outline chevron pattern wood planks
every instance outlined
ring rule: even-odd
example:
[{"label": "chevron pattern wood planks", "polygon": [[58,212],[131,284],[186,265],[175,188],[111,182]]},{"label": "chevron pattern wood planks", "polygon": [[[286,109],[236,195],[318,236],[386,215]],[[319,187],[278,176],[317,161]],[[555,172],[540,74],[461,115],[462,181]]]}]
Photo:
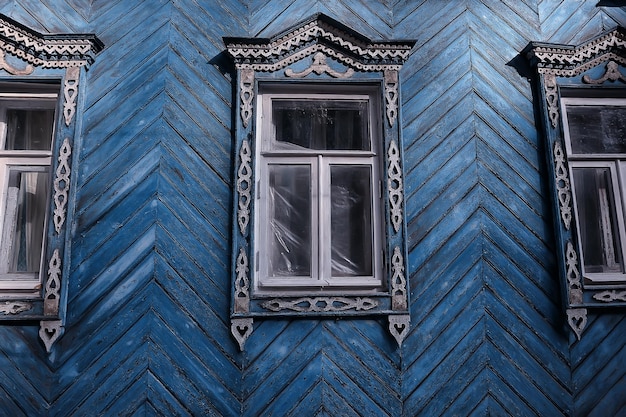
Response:
[{"label": "chevron pattern wood planks", "polygon": [[[178,415],[183,416],[487,416],[626,416],[626,319],[624,313],[592,314],[581,342],[568,331],[561,305],[543,142],[534,112],[532,86],[518,55],[530,41],[576,44],[616,25],[626,26],[626,7],[597,7],[598,1],[542,0],[416,0],[412,1],[210,0],[4,0],[0,12],[41,33],[96,33],[106,46],[87,73],[77,119],[79,131],[75,160],[78,175],[70,204],[71,254],[66,331],[48,356],[33,325],[5,324],[0,325],[0,416]],[[259,320],[242,354],[230,333],[229,319],[233,174],[233,92],[231,64],[224,54],[223,36],[272,36],[319,11],[373,39],[418,39],[412,55],[401,71],[401,107],[411,302],[411,331],[400,350],[379,319],[302,320]]]}]

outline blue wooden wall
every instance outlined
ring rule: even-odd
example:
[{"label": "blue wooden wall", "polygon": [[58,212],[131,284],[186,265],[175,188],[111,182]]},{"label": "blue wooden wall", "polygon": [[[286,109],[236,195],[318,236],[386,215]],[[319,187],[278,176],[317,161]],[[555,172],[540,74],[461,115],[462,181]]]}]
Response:
[{"label": "blue wooden wall", "polygon": [[[382,1],[322,0],[2,0],[0,12],[41,32],[94,32],[106,45],[89,72],[84,86],[74,194],[67,331],[48,357],[34,326],[0,325],[0,416],[183,415],[266,416],[437,416],[441,415],[584,416],[626,416],[626,314],[593,315],[580,343],[567,330],[560,302],[542,140],[535,123],[530,82],[511,63],[529,41],[577,44],[617,24],[626,25],[626,8],[596,6],[599,0],[388,0]],[[221,36],[269,36],[319,11],[372,38],[417,38],[416,50],[402,71],[402,106],[413,329],[400,350],[378,320],[269,320],[258,323],[242,354],[229,334],[230,211],[232,186],[232,82]]]}]

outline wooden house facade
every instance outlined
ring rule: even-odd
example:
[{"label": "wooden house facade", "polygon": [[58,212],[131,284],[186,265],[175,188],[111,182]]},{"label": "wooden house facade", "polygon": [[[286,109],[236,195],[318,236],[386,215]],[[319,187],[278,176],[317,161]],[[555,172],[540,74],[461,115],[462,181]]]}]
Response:
[{"label": "wooden house facade", "polygon": [[626,192],[626,49],[626,3],[618,0],[324,0],[3,0],[0,11],[0,416],[578,416],[626,416]]}]

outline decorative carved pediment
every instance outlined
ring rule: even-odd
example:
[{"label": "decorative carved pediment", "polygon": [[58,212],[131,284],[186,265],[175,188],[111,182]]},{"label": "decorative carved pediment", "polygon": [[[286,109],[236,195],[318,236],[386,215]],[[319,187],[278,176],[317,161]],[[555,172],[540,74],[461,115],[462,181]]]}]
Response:
[{"label": "decorative carved pediment", "polygon": [[399,70],[408,57],[416,41],[373,41],[323,14],[317,14],[308,20],[271,38],[242,38],[228,37],[224,39],[228,52],[239,69],[249,68],[258,71],[275,72],[309,56],[321,53],[326,57],[335,59],[351,69],[358,71],[370,71]]},{"label": "decorative carved pediment", "polygon": [[615,61],[622,64],[626,64],[626,32],[624,28],[618,27],[603,34],[583,44],[577,46],[540,43],[531,43],[527,51],[527,55],[532,65],[536,66],[540,73],[551,73],[557,76],[572,77],[580,74],[609,60]]},{"label": "decorative carved pediment", "polygon": [[[77,34],[41,34],[18,23],[4,15],[0,13],[0,50],[20,58],[30,65],[48,68],[61,68],[87,66],[93,62],[95,54],[103,48],[103,44],[95,35]],[[4,53],[1,60],[4,62]],[[5,67],[0,64],[0,68]]]}]

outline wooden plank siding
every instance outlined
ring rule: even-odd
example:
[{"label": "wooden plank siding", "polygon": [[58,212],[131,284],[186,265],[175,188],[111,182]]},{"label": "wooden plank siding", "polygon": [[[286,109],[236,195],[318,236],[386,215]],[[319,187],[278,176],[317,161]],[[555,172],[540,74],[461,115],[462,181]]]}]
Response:
[{"label": "wooden plank siding", "polygon": [[[48,356],[33,325],[0,324],[0,416],[180,415],[185,416],[437,416],[441,415],[582,416],[626,416],[626,317],[624,313],[592,314],[581,342],[568,330],[561,305],[543,141],[534,112],[532,86],[517,57],[530,41],[577,44],[615,25],[626,26],[626,7],[597,7],[598,0],[416,0],[412,1],[334,0],[145,0],[3,0],[0,12],[42,33],[95,33],[106,45],[86,75],[80,106],[71,216],[71,257],[66,332]],[[259,320],[242,354],[231,335],[229,316],[233,148],[233,73],[224,52],[223,36],[270,36],[320,11],[373,39],[417,39],[415,50],[401,72],[401,103],[411,294],[411,332],[399,350],[383,319]]]}]

